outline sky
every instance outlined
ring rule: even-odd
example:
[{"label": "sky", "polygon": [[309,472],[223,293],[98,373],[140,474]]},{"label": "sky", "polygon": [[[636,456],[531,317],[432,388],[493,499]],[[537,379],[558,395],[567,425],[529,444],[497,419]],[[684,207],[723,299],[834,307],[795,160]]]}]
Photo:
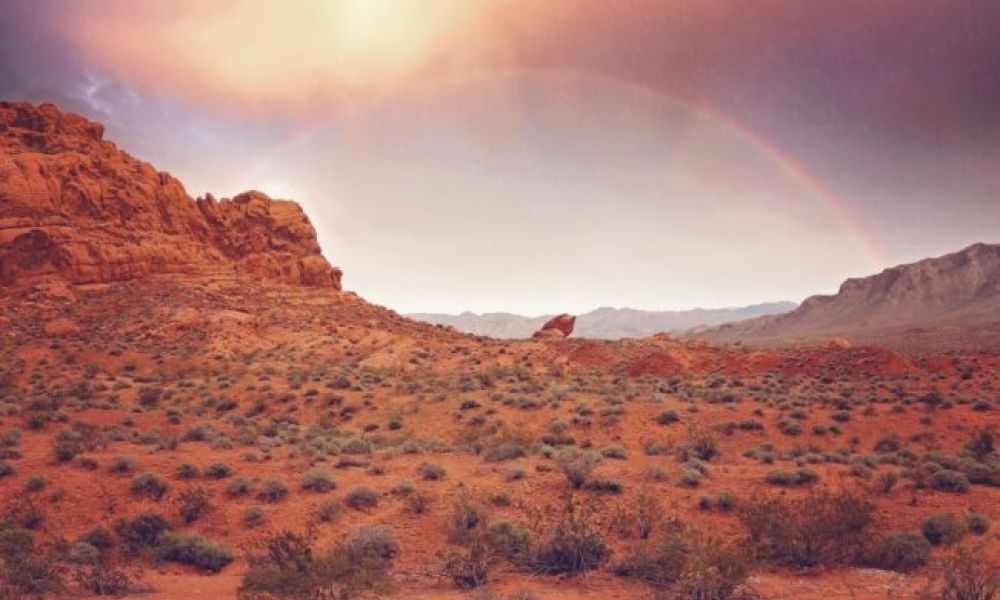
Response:
[{"label": "sky", "polygon": [[664,309],[734,306],[834,292],[845,278],[873,274],[888,266],[958,250],[974,242],[1000,242],[1000,6],[996,0],[292,0],[102,0],[5,0],[0,22],[0,99],[48,101],[106,123],[109,137],[125,150],[180,178],[190,194],[228,197],[250,188],[301,202],[316,227],[326,258],[345,270],[344,287],[401,312],[507,311],[528,314],[587,311],[600,306]]}]

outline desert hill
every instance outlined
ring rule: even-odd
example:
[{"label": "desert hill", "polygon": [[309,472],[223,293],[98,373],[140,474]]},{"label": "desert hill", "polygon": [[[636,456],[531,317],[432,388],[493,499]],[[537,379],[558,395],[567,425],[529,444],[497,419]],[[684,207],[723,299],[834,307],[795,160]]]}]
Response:
[{"label": "desert hill", "polygon": [[[797,305],[789,302],[774,302],[735,308],[713,309],[699,309],[676,311],[653,311],[624,308],[603,307],[577,316],[574,336],[601,339],[616,339],[648,336],[663,332],[681,332],[698,327],[707,327],[740,320],[790,311]],[[482,313],[463,312],[459,314],[427,313],[407,314],[411,318],[436,324],[447,325],[463,332],[503,339],[520,339],[529,337],[554,315],[531,317],[509,313]]]},{"label": "desert hill", "polygon": [[695,334],[715,342],[742,341],[755,344],[778,344],[814,342],[833,337],[846,337],[856,341],[901,346],[924,346],[955,347],[963,345],[996,344],[1000,337],[1000,245],[980,243],[952,254],[894,267],[869,277],[847,279],[835,295],[821,295],[808,298],[796,309],[784,314],[763,317],[696,331]]}]

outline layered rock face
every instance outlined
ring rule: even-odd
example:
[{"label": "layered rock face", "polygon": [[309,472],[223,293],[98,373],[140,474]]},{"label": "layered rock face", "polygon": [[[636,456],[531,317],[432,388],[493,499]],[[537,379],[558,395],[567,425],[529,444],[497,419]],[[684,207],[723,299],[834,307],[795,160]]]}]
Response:
[{"label": "layered rock face", "polygon": [[551,318],[543,325],[541,329],[532,336],[538,338],[562,338],[569,337],[573,330],[576,318],[575,316],[564,313]]},{"label": "layered rock face", "polygon": [[41,277],[58,276],[74,283],[112,282],[162,273],[204,273],[237,272],[277,282],[340,289],[341,270],[331,267],[322,255],[309,219],[295,202],[272,199],[257,191],[218,201],[210,196],[193,201],[176,178],[130,156],[103,138],[104,126],[46,104],[0,103],[0,285],[13,285]]}]

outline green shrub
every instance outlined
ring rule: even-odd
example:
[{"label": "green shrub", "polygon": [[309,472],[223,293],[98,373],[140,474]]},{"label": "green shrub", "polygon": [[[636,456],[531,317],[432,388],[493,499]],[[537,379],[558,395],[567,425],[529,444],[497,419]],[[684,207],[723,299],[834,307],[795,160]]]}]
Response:
[{"label": "green shrub", "polygon": [[924,566],[929,562],[931,551],[931,546],[924,536],[915,532],[901,531],[887,533],[879,541],[871,559],[872,566],[881,569],[906,573],[911,572]]},{"label": "green shrub", "polygon": [[954,515],[950,513],[938,513],[928,517],[922,522],[921,529],[924,536],[930,544],[935,546],[942,545],[950,545],[959,542],[966,535],[966,527],[964,523]]},{"label": "green shrub", "polygon": [[243,514],[243,522],[246,527],[253,528],[263,525],[266,520],[266,516],[262,507],[256,506],[251,506],[246,508]]},{"label": "green shrub", "polygon": [[173,562],[193,566],[199,569],[211,572],[218,572],[233,561],[233,554],[228,548],[216,542],[211,541],[195,533],[167,533],[163,539],[159,555],[160,560]]}]

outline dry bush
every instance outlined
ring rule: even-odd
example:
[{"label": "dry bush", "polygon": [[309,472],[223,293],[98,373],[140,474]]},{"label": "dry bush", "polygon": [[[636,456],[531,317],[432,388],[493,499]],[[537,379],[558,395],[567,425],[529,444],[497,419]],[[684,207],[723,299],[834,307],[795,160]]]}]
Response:
[{"label": "dry bush", "polygon": [[982,545],[972,549],[959,548],[954,555],[936,565],[932,571],[930,583],[918,594],[919,600],[995,600],[1000,597],[1000,561],[994,556],[987,554],[986,546]]},{"label": "dry bush", "polygon": [[874,507],[872,503],[854,493],[845,491],[837,493],[817,492],[798,498],[758,497],[740,504],[739,519],[748,530],[750,544],[760,558],[782,566],[809,567],[844,564],[852,564],[861,558],[867,545]]}]

